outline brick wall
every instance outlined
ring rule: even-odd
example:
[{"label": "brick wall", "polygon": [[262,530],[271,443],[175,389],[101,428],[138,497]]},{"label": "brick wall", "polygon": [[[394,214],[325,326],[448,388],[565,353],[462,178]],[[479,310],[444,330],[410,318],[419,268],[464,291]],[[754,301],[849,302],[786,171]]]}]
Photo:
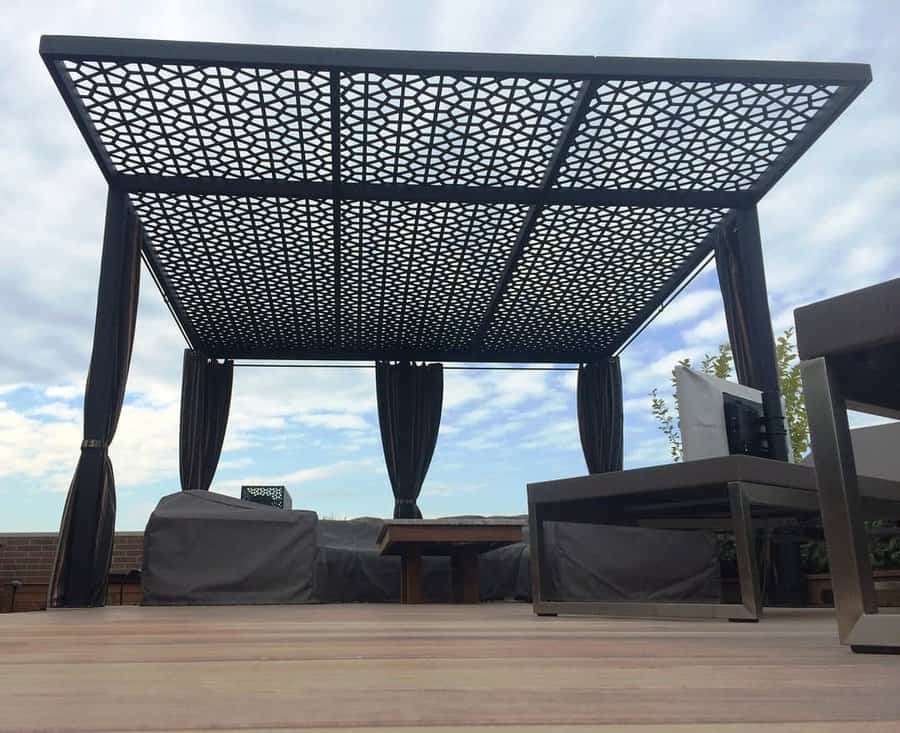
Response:
[{"label": "brick wall", "polygon": [[[38,610],[45,608],[48,585],[56,548],[57,533],[0,533],[0,612]],[[143,548],[143,532],[124,532],[115,534],[111,573],[126,573],[142,566]],[[121,587],[117,584],[110,584],[107,603],[118,604],[121,598],[124,603],[140,603],[142,596],[140,585],[127,584]],[[10,582],[16,578],[24,584],[16,590],[13,610],[13,596]]]}]

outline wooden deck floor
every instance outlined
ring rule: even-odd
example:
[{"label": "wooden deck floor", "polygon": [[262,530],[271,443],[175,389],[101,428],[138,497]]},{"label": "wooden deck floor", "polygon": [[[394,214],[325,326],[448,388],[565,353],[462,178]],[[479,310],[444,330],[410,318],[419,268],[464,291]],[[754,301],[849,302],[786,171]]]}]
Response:
[{"label": "wooden deck floor", "polygon": [[900,731],[900,657],[855,655],[837,644],[835,623],[828,612],[773,612],[761,624],[679,621],[643,621],[569,617],[536,618],[525,604],[488,604],[477,606],[330,605],[326,606],[151,608],[131,607],[0,615],[0,731],[341,730],[389,729],[455,731],[462,727],[539,731],[712,731],[728,733],[761,729],[780,731]]}]

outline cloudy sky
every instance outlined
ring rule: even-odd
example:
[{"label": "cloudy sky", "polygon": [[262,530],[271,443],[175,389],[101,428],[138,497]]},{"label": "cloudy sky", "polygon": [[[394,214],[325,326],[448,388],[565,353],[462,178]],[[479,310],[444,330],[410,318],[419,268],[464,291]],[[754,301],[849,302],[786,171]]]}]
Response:
[{"label": "cloudy sky", "polygon": [[[41,34],[73,34],[282,44],[442,50],[870,62],[875,81],[759,206],[775,328],[789,327],[795,306],[900,275],[900,57],[893,30],[900,27],[900,5],[890,2],[622,2],[513,0],[266,2],[41,3],[5,0],[0,18],[0,340],[0,531],[55,530],[81,439],[81,399],[90,350],[105,196],[104,182],[36,53]],[[360,370],[242,370],[236,373],[230,426],[214,489],[235,494],[241,483],[263,481],[287,484],[297,506],[329,516],[388,515],[392,502],[378,435],[373,372]],[[565,372],[446,372],[444,419],[438,446],[420,503],[426,515],[523,512],[526,481],[584,473],[575,420],[574,376]],[[176,490],[179,381],[183,341],[148,277],[144,277],[128,396],[112,452],[119,496],[118,530],[141,529],[159,497]],[[714,271],[701,275],[623,356],[626,407],[625,464],[634,467],[668,460],[666,442],[650,418],[648,391],[666,385],[671,364],[683,356],[699,357],[727,338]]]}]

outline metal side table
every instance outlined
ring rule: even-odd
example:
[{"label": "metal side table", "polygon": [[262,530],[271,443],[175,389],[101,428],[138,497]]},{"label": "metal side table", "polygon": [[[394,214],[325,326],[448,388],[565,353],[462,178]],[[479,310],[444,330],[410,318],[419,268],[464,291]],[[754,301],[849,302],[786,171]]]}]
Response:
[{"label": "metal side table", "polygon": [[900,278],[800,308],[795,311],[798,345],[818,485],[820,506],[827,545],[840,641],[858,652],[900,653],[900,614],[879,612],[869,557],[864,519],[900,518],[900,495],[888,496],[873,506],[861,499],[847,416],[847,408],[900,419]]}]

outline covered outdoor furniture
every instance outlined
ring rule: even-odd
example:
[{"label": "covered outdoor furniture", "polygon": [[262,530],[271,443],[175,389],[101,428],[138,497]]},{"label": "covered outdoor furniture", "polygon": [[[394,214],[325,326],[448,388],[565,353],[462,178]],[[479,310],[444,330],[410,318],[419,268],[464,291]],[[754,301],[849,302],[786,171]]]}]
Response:
[{"label": "covered outdoor furniture", "polygon": [[[810,467],[757,457],[738,455],[529,484],[528,491],[533,605],[536,614],[581,613],[639,616],[710,617],[738,620],[758,620],[762,612],[758,567],[753,542],[753,527],[816,518],[818,511],[815,471]],[[545,524],[555,521],[678,529],[730,530],[734,531],[741,595],[741,604],[667,602],[663,599],[628,602],[591,600],[571,601],[557,595],[548,582],[548,565],[552,556]],[[860,497],[872,511],[892,496],[900,496],[900,483],[877,478],[859,477]],[[641,557],[640,575],[651,573],[657,563],[678,563],[678,558],[660,542],[656,550]]]},{"label": "covered outdoor furniture", "polygon": [[[152,515],[145,532],[144,603],[151,605],[189,605],[288,602],[295,603],[400,602],[403,581],[400,556],[381,554],[377,540],[387,522],[369,517],[344,520],[321,520],[312,512],[284,511],[209,492],[193,491],[165,496]],[[581,599],[633,600],[643,593],[662,598],[686,600],[716,600],[720,590],[715,546],[705,536],[670,533],[664,537],[671,555],[679,561],[659,564],[650,575],[636,577],[634,552],[647,553],[660,542],[659,536],[636,535],[634,529],[547,522],[544,534],[553,551],[545,566],[548,583],[558,597]],[[481,517],[472,515],[435,520],[435,524],[500,526],[516,531],[521,540],[482,552],[478,559],[478,598],[483,601],[531,601],[530,553],[527,517]],[[454,600],[452,564],[449,556],[423,556],[422,561],[422,600],[447,603]]]},{"label": "covered outdoor furniture", "polygon": [[[900,651],[900,615],[879,612],[868,549],[864,519],[900,519],[900,485],[884,496],[884,501],[873,507],[866,500],[866,480],[858,475],[847,415],[848,408],[900,419],[900,278],[800,308],[795,311],[798,345],[809,424],[840,639],[856,651]],[[895,453],[900,450],[899,444],[890,447]]]},{"label": "covered outdoor furniture", "polygon": [[291,511],[268,507],[203,490],[177,492],[162,498],[150,517],[144,533],[143,579],[144,605],[197,605],[301,603],[312,601],[316,552],[316,513],[308,511]]},{"label": "covered outdoor furniture", "polygon": [[[635,551],[650,552],[660,541],[659,533],[641,534],[630,528],[581,525],[563,522],[547,522],[545,532],[552,549],[545,561],[547,582],[557,597],[576,599],[634,600],[646,594],[661,598],[696,601],[714,601],[720,596],[719,568],[715,545],[707,536],[682,533],[662,533],[677,562],[657,564],[652,574],[641,577],[635,576]],[[319,520],[319,548],[314,599],[319,602],[392,602],[401,600],[401,564],[400,557],[380,554],[376,541],[386,521],[374,517],[345,520]],[[483,601],[532,601],[528,516],[505,517],[465,515],[434,520],[447,523],[474,522],[513,522],[522,527],[522,541],[484,552],[478,558],[479,598]],[[449,557],[423,556],[422,561],[423,573],[423,594],[425,602],[448,602],[452,600],[452,569]]]}]

